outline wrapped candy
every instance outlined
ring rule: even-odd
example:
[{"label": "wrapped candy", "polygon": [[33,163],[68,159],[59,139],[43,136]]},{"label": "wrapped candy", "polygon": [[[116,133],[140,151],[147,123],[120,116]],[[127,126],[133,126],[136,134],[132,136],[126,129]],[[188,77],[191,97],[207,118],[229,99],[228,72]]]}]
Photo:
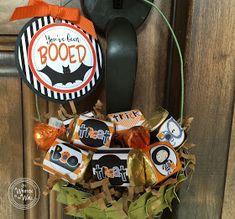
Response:
[{"label": "wrapped candy", "polygon": [[139,149],[134,149],[130,151],[128,155],[128,164],[127,162],[129,180],[130,182],[130,186],[144,186],[146,187],[154,185],[158,183],[158,180],[155,175],[155,171],[152,167],[152,166],[149,162],[148,158],[147,157],[143,151]]},{"label": "wrapped candy", "polygon": [[[153,173],[154,173],[154,177],[156,178],[156,183],[158,183],[164,180],[181,170],[181,163],[178,154],[171,145],[167,142],[157,142],[157,143],[150,145],[146,150],[145,148],[143,152],[145,155],[146,163],[152,170],[148,169]],[[151,178],[150,181],[154,182]],[[151,172],[150,175],[152,175]]]},{"label": "wrapped candy", "polygon": [[129,180],[127,168],[127,164],[128,154],[130,151],[130,149],[121,149],[112,148],[108,149],[100,149],[95,152],[92,158],[91,165],[92,163],[92,169],[93,175],[96,180],[101,180],[105,178],[109,178],[109,180],[112,185],[121,186],[128,186],[129,184]]},{"label": "wrapped candy", "polygon": [[127,146],[131,148],[142,149],[146,147],[150,144],[150,134],[148,130],[142,126],[137,126],[130,128],[130,129],[117,132],[115,137],[118,141],[122,143],[123,146]]},{"label": "wrapped candy", "polygon": [[153,132],[155,130],[165,121],[169,114],[169,112],[163,108],[162,107],[158,107],[156,111],[153,113],[152,114],[147,120],[148,123],[150,127],[151,132]]},{"label": "wrapped candy", "polygon": [[157,111],[153,113],[153,114],[150,119],[147,120],[149,125],[150,125],[151,137],[151,143],[155,143],[157,141],[165,142],[169,142],[174,148],[181,146],[185,141],[186,139],[186,135],[184,130],[180,125],[174,118],[169,115],[168,111],[164,109],[160,106]]},{"label": "wrapped candy", "polygon": [[134,110],[122,112],[110,114],[108,114],[108,118],[114,123],[116,127],[116,131],[120,131],[129,129],[135,126],[141,126],[145,121],[145,119],[143,115],[140,110],[136,109],[137,110]]},{"label": "wrapped candy", "polygon": [[[66,135],[68,139],[70,135],[70,134],[72,131],[74,127],[76,120],[78,117],[76,116],[71,118],[70,118],[63,121],[63,125],[65,126],[66,130]],[[94,113],[90,111],[88,111],[81,114],[88,117],[94,117]]]},{"label": "wrapped candy", "polygon": [[[38,125],[44,145],[46,141],[50,148],[45,157],[43,164],[39,163],[34,163],[53,175],[51,178],[62,179],[55,184],[53,189],[58,192],[58,201],[66,205],[65,212],[76,217],[96,217],[99,213],[101,219],[108,215],[114,218],[139,217],[143,218],[155,215],[163,211],[164,208],[171,205],[173,198],[177,197],[175,191],[178,186],[187,176],[184,171],[184,165],[193,170],[195,163],[195,157],[184,153],[184,149],[190,149],[189,145],[183,144],[186,138],[187,129],[185,132],[175,120],[171,117],[167,111],[160,107],[149,120],[145,120],[142,114],[138,109],[120,113],[109,114],[109,118],[112,122],[103,121],[108,117],[94,110],[96,114],[82,115],[66,116],[69,118],[63,121],[61,126],[61,121],[50,122],[48,124],[35,125],[35,131]],[[67,142],[57,139],[51,144],[53,138],[40,128],[45,125],[45,130],[54,134],[57,129],[66,129]],[[173,147],[183,146],[178,150],[179,154]],[[114,211],[117,211],[117,215],[114,215]],[[121,143],[124,148],[120,148]],[[114,131],[116,124],[116,133]],[[86,150],[95,150],[89,152]]]},{"label": "wrapped candy", "polygon": [[51,146],[55,139],[60,137],[64,135],[66,131],[66,130],[61,121],[55,118],[51,118],[49,122],[49,124],[39,123],[37,123],[34,127],[34,139],[38,147],[43,150],[47,151]]},{"label": "wrapped candy", "polygon": [[174,148],[178,147],[182,145],[186,139],[186,135],[184,130],[180,125],[173,117],[169,117],[168,119],[163,122],[157,131],[157,132],[154,133],[158,140],[162,142],[166,141],[170,143]]},{"label": "wrapped candy", "polygon": [[114,124],[110,122],[104,121],[82,115],[80,115],[74,124],[74,127],[71,138],[71,142],[76,145],[82,146],[82,147],[93,150],[104,146],[109,148],[111,140],[111,139],[114,132]]},{"label": "wrapped candy", "polygon": [[144,162],[144,155],[141,150],[134,149],[130,151],[128,155],[128,164],[127,162],[129,180],[130,182],[130,186],[144,186],[146,183],[146,178]]},{"label": "wrapped candy", "polygon": [[84,177],[85,172],[89,164],[91,157],[91,155],[87,152],[77,147],[70,144],[59,139],[56,139],[47,153],[44,159],[43,164],[43,169],[48,172],[52,174],[56,174],[61,176],[64,180],[68,181],[73,184],[75,184],[78,180],[82,180]]}]

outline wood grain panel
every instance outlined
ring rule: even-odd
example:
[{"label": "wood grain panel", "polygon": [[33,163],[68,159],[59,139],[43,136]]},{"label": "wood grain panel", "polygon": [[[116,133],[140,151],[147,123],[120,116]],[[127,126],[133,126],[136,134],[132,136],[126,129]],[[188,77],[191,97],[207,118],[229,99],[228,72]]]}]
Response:
[{"label": "wood grain panel", "polygon": [[[44,153],[39,150],[35,144],[33,137],[33,126],[34,128],[36,114],[35,109],[35,96],[31,90],[23,83],[23,120],[24,134],[23,132],[24,140],[24,167],[25,177],[32,179],[36,182],[41,190],[41,197],[39,202],[34,208],[30,209],[25,212],[25,219],[29,219],[38,218],[38,215],[40,215],[40,218],[45,218],[45,219],[49,218],[49,209],[48,211],[49,206],[48,197],[43,196],[42,193],[47,181],[47,174],[38,167],[33,164],[33,160],[39,156],[43,160]],[[45,100],[40,100],[40,112],[43,114],[47,112],[47,106]]]},{"label": "wood grain panel", "polygon": [[[12,35],[8,36],[10,35],[1,35],[0,37],[0,50],[3,51],[14,51],[15,48],[16,36]],[[1,31],[0,33],[1,34]]]},{"label": "wood grain panel", "polygon": [[197,157],[197,162],[196,171],[193,177],[189,191],[181,190],[181,203],[177,210],[175,218],[185,219],[190,218],[215,219],[220,218],[222,209],[223,201],[226,167],[230,137],[230,132],[232,116],[234,95],[234,65],[233,54],[234,12],[232,5],[233,0],[223,0],[225,1],[214,0],[202,1],[192,1],[191,21],[191,25],[188,30],[186,51],[185,55],[186,63],[186,115],[192,115],[195,119],[192,129],[190,140],[199,146],[194,150]]},{"label": "wood grain panel", "polygon": [[[165,83],[167,68],[167,59],[168,41],[169,33],[167,28],[165,24],[159,15],[156,11],[152,9],[149,16],[144,24],[140,28],[137,32],[138,34],[138,62],[136,79],[134,96],[133,107],[136,108],[140,108],[144,113],[147,116],[153,112],[158,106],[163,104],[164,100]],[[169,20],[170,17],[171,5],[170,0],[164,1],[158,1],[156,2]]]},{"label": "wood grain panel", "polygon": [[231,138],[229,151],[229,155],[227,167],[227,174],[225,188],[224,199],[222,213],[222,219],[229,219],[234,217],[235,213],[235,207],[234,209],[235,203],[235,199],[234,195],[235,191],[235,148],[235,107],[234,109],[233,116],[233,120],[231,134]]},{"label": "wood grain panel", "polygon": [[[51,192],[49,195],[49,213],[50,219],[62,219],[63,217],[63,206],[56,201],[57,194],[55,192]],[[58,104],[52,102],[48,102],[48,113],[53,116],[57,116]]]},{"label": "wood grain panel", "polygon": [[[0,193],[0,218],[19,219],[24,219],[24,211],[14,208],[10,203],[8,199],[8,188],[12,182],[16,179],[23,177],[23,149],[22,120],[21,89],[21,85],[19,80],[15,78],[1,77],[0,75],[0,92],[1,96],[0,103],[0,145],[1,149],[0,158],[0,176],[1,180]],[[1,53],[0,58],[1,60]]]}]

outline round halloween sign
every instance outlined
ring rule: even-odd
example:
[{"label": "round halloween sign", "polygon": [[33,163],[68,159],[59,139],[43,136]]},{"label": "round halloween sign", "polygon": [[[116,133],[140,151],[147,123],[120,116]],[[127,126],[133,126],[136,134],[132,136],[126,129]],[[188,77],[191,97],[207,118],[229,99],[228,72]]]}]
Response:
[{"label": "round halloween sign", "polygon": [[102,55],[100,46],[97,40],[80,28],[69,22],[63,20],[59,23],[53,18],[49,16],[45,17],[35,18],[27,23],[18,36],[16,52],[16,64],[22,78],[33,91],[51,100],[60,101],[68,101],[83,97],[92,92],[92,91],[96,86],[101,77],[102,71]]}]

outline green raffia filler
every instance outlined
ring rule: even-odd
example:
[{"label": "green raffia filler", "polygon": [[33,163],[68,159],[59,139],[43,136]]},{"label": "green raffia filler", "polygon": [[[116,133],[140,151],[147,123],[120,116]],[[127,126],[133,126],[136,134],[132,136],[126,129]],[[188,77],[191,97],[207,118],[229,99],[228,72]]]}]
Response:
[{"label": "green raffia filler", "polygon": [[[179,189],[183,182],[187,180],[193,172],[196,161],[193,155],[186,153],[192,147],[193,144],[189,144],[185,143],[182,147],[181,150],[185,152],[185,153],[180,153],[181,159],[185,164],[184,169],[178,172],[175,176],[168,179],[159,187],[154,187],[146,189],[146,192],[139,193],[138,195],[135,195],[133,201],[128,201],[127,196],[122,194],[122,197],[115,201],[114,198],[111,202],[108,207],[104,204],[108,203],[106,196],[100,196],[100,199],[94,199],[94,196],[91,194],[93,190],[87,192],[79,191],[75,189],[70,187],[66,187],[67,183],[61,180],[56,184],[54,185],[53,190],[57,192],[57,201],[65,205],[70,209],[67,213],[69,215],[86,219],[135,219],[152,218],[157,215],[161,215],[162,212],[167,208],[172,211],[172,201],[175,199],[180,201],[176,193]],[[190,171],[187,177],[185,173],[186,169]],[[99,191],[102,192],[101,186]],[[185,156],[186,154],[191,156]]]},{"label": "green raffia filler", "polygon": [[[70,215],[76,217],[80,217],[86,219],[94,218],[97,219],[134,219],[141,219],[157,215],[162,213],[164,209],[168,208],[172,210],[171,204],[174,198],[178,199],[175,191],[177,186],[182,182],[187,179],[183,173],[178,175],[178,180],[176,183],[169,185],[164,185],[160,187],[156,194],[152,194],[152,192],[146,192],[140,196],[137,200],[129,203],[128,210],[127,214],[122,210],[124,206],[124,198],[121,198],[117,201],[113,201],[112,206],[103,209],[99,206],[97,202],[91,203],[88,207],[74,210],[68,213]],[[83,203],[87,201],[91,196],[91,194],[84,192],[79,191],[75,189],[71,188],[63,187],[68,183],[61,181],[54,185],[53,190],[57,192],[57,201],[63,204],[68,205],[78,205]]]}]

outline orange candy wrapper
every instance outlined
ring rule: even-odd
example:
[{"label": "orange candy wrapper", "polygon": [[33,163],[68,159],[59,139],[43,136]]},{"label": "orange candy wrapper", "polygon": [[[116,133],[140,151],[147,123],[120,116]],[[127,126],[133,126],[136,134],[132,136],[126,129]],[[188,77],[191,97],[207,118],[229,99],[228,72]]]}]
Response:
[{"label": "orange candy wrapper", "polygon": [[118,131],[116,135],[116,139],[120,142],[125,146],[136,149],[143,149],[147,147],[150,143],[150,134],[148,130],[142,126],[136,126],[127,130],[119,131]]},{"label": "orange candy wrapper", "polygon": [[34,139],[39,148],[46,151],[48,150],[56,139],[64,135],[66,131],[65,127],[63,126],[58,128],[56,127],[51,126],[47,124],[41,123],[37,123],[34,128]]}]

